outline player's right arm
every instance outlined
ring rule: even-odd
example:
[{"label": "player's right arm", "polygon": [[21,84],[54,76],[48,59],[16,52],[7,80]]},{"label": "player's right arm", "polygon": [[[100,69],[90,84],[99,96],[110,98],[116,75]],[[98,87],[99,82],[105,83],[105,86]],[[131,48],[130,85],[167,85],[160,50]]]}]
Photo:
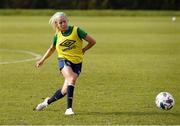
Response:
[{"label": "player's right arm", "polygon": [[52,44],[43,56],[40,60],[36,62],[36,66],[37,68],[41,66],[47,58],[51,56],[54,52],[56,48],[54,48],[56,47]]}]

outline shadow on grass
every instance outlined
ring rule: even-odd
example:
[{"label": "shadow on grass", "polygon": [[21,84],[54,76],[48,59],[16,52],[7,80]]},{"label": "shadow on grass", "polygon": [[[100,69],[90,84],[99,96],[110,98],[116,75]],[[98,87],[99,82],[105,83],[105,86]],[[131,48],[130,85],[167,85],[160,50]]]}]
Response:
[{"label": "shadow on grass", "polygon": [[83,112],[85,113],[81,112],[76,114],[81,115],[113,115],[111,116],[115,115],[124,116],[122,115],[135,116],[148,116],[163,115],[167,115],[176,116],[180,116],[180,113],[176,113],[164,111],[165,112]]}]

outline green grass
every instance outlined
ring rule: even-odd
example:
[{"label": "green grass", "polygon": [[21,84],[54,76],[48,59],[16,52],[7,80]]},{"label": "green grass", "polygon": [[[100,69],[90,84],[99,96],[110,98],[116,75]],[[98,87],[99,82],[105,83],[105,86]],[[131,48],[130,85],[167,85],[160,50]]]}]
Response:
[{"label": "green grass", "polygon": [[53,14],[58,11],[62,11],[66,13],[69,16],[156,16],[180,16],[180,11],[167,11],[153,10],[155,11],[149,10],[145,10],[147,11],[141,10],[64,10],[46,9],[0,9],[0,15],[17,15],[21,15],[28,16],[26,15],[37,16],[41,15],[45,16],[49,16]]},{"label": "green grass", "polygon": [[[28,124],[35,124],[39,125],[44,124],[72,124],[76,125],[80,124],[84,125],[95,124],[111,125],[118,124],[162,124],[167,125],[176,124],[180,124],[180,93],[178,93],[180,89],[180,21],[178,16],[176,21],[172,22],[170,17],[81,17],[70,16],[70,24],[74,24],[79,26],[84,29],[97,40],[96,46],[87,52],[84,58],[83,66],[83,70],[75,88],[74,105],[75,116],[71,117],[64,116],[66,105],[66,98],[55,103],[43,111],[34,113],[33,108],[47,96],[51,96],[55,90],[62,86],[63,79],[59,74],[57,65],[56,54],[49,58],[45,64],[39,69],[34,68],[35,61],[21,63],[0,65],[0,90],[1,94],[0,101],[0,124],[19,124],[23,125]],[[19,50],[25,50],[40,54],[44,53],[51,43],[54,32],[48,24],[49,17],[45,16],[0,16],[0,49]],[[160,91],[168,91],[174,96],[176,103],[173,109],[169,111],[164,111],[157,108],[154,103],[155,97]],[[0,62],[17,60],[21,59],[32,58],[32,56],[27,54],[11,53],[0,50]]]}]

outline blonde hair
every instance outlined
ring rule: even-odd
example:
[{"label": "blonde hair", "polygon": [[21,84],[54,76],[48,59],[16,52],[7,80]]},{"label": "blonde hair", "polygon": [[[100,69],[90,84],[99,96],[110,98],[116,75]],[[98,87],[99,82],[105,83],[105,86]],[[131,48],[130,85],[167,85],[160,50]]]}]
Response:
[{"label": "blonde hair", "polygon": [[49,23],[53,28],[54,29],[56,30],[55,20],[56,22],[59,18],[60,17],[64,17],[68,22],[68,19],[65,13],[63,12],[57,12],[50,18]]}]

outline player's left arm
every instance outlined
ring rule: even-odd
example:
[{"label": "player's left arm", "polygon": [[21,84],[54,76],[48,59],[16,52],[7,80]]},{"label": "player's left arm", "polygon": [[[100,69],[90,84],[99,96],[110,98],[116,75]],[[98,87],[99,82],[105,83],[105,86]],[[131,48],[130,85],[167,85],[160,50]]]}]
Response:
[{"label": "player's left arm", "polygon": [[89,35],[85,35],[87,36],[83,39],[85,40],[89,43],[82,49],[83,53],[84,53],[89,49],[96,44],[96,40],[92,37]]}]

